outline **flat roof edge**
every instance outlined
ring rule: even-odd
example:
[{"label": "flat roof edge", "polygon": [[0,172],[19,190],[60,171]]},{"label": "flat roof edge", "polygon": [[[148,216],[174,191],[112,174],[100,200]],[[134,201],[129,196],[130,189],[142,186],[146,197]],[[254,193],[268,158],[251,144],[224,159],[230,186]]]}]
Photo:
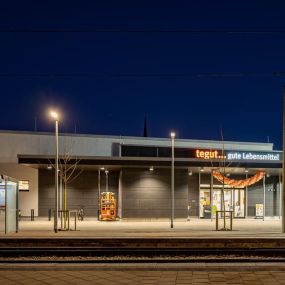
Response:
[{"label": "flat roof edge", "polygon": [[[153,141],[159,141],[166,142],[170,140],[170,138],[147,137],[126,136],[110,135],[87,134],[69,133],[59,133],[59,136],[72,136],[77,137],[104,138],[108,139],[106,138],[121,140],[127,139],[130,140]],[[236,141],[221,141],[217,140],[187,139],[181,139],[177,138],[176,140],[177,142],[194,143],[204,143],[215,144],[220,143],[231,144],[248,145],[265,146],[273,148],[274,144],[275,143],[258,142]],[[5,130],[0,130],[0,134],[14,134],[18,135],[22,134],[35,135],[47,135],[52,136],[54,132],[43,132],[27,131]]]}]

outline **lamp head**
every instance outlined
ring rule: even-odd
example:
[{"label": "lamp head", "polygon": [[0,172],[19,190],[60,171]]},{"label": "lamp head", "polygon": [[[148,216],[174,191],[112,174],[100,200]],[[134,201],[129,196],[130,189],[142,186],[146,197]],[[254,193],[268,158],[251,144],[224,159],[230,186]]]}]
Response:
[{"label": "lamp head", "polygon": [[50,113],[50,117],[56,121],[58,121],[59,120],[59,116],[58,112],[54,111],[56,110],[51,110]]},{"label": "lamp head", "polygon": [[171,138],[174,139],[176,135],[175,132],[171,132],[170,135]]}]

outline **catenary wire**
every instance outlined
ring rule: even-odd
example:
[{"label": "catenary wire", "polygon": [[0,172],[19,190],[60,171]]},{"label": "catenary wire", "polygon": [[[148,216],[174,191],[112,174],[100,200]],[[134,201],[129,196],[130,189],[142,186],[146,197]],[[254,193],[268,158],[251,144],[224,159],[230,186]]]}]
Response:
[{"label": "catenary wire", "polygon": [[156,78],[177,79],[182,78],[188,79],[219,78],[231,78],[254,77],[285,77],[285,71],[262,73],[247,72],[235,73],[0,73],[0,79],[10,79],[14,78],[25,79],[32,79],[39,78],[37,79],[53,78],[66,79],[70,78],[93,79],[121,79],[144,78]]},{"label": "catenary wire", "polygon": [[0,33],[128,33],[132,34],[139,33],[175,33],[198,34],[261,34],[265,35],[272,34],[285,34],[285,29],[235,29],[237,30],[231,29],[159,29],[161,28],[155,29],[110,29],[104,28],[106,29],[90,28],[91,29],[85,28],[0,28]]}]

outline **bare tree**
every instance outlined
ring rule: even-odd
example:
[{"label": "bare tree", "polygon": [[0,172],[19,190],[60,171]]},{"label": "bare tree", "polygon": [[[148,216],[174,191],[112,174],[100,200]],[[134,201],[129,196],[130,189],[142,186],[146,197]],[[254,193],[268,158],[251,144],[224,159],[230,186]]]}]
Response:
[{"label": "bare tree", "polygon": [[[79,169],[78,166],[81,160],[71,154],[73,154],[73,142],[71,137],[71,141],[68,145],[67,140],[67,139],[68,138],[64,137],[64,148],[63,155],[59,157],[59,175],[63,183],[63,211],[67,211],[67,193],[68,185],[76,179],[83,171],[83,169]],[[64,212],[64,226],[66,229],[66,221],[67,219],[66,212]],[[55,165],[50,162],[50,163],[53,167],[55,170]]]},{"label": "bare tree", "polygon": [[221,153],[220,157],[219,155],[218,163],[218,167],[215,167],[213,163],[213,161],[211,161],[212,167],[213,170],[217,172],[221,174],[222,174],[222,180],[220,180],[218,181],[222,184],[221,187],[221,211],[223,211],[223,226],[221,230],[227,230],[226,223],[226,217],[225,210],[226,212],[225,189],[225,177],[227,174],[227,168],[230,167],[231,163],[232,162],[228,162],[227,159],[225,150],[224,137],[222,128],[220,129],[222,146]]},{"label": "bare tree", "polygon": [[226,230],[226,216],[225,212],[226,208],[225,201],[225,178],[224,180],[226,173],[226,160],[225,149],[223,133],[222,128],[221,130],[222,148],[222,156],[220,169],[222,169],[223,179],[222,183],[221,200],[221,206],[223,213],[223,226],[222,230]]}]

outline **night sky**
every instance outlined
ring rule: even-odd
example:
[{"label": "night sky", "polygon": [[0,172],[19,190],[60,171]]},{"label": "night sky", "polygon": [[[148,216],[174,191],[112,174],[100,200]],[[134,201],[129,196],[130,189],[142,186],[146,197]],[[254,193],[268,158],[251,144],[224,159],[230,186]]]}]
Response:
[{"label": "night sky", "polygon": [[144,119],[147,114],[149,137],[167,137],[173,128],[180,138],[205,139],[221,139],[220,131],[222,127],[225,140],[257,141],[264,142],[274,142],[276,150],[281,148],[282,128],[282,90],[285,83],[285,76],[275,76],[274,72],[285,72],[285,1],[202,1],[154,1],[117,1],[12,1],[2,1],[0,8],[0,96],[1,100],[0,129],[25,130],[35,130],[35,116],[38,131],[51,131],[53,126],[46,116],[46,110],[51,106],[57,107],[64,114],[59,129],[63,132],[74,132],[83,133],[142,136]]}]

